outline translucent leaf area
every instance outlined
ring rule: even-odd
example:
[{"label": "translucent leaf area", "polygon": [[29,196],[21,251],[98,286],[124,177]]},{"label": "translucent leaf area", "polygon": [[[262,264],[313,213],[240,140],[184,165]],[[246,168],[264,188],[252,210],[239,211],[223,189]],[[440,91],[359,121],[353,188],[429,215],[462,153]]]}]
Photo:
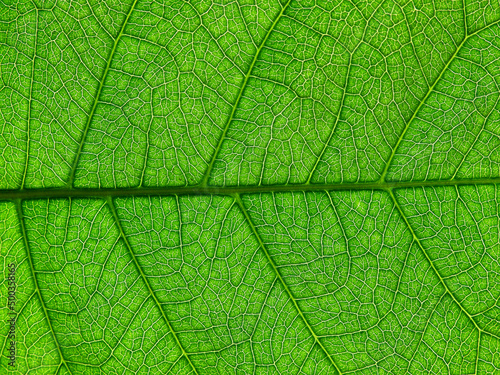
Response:
[{"label": "translucent leaf area", "polygon": [[[2,267],[0,317],[0,374],[59,375],[195,375],[500,374],[500,0],[190,0],[0,0],[0,260]],[[15,265],[15,305],[6,304],[12,286],[11,265]],[[11,354],[12,315],[15,319],[15,364]]]}]

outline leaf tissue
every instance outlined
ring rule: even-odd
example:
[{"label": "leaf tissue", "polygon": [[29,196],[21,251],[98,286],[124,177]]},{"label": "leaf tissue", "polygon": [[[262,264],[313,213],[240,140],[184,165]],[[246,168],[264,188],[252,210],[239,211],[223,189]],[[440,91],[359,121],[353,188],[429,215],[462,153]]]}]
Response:
[{"label": "leaf tissue", "polygon": [[105,0],[0,0],[0,248],[1,276],[0,374],[98,375],[155,374],[203,375],[500,374],[500,4],[498,0]]}]

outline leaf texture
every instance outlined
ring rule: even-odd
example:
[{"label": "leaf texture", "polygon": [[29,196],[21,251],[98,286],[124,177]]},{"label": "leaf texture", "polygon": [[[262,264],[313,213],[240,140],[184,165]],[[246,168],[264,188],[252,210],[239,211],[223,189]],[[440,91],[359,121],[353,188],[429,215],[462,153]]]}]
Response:
[{"label": "leaf texture", "polygon": [[0,1],[0,249],[2,297],[10,291],[9,264],[16,264],[15,365],[10,366],[9,306],[1,304],[1,371],[10,374],[194,374],[298,374],[495,374],[500,372],[500,7],[498,0],[423,1],[381,0],[320,1],[316,0],[222,1],[125,0]]}]

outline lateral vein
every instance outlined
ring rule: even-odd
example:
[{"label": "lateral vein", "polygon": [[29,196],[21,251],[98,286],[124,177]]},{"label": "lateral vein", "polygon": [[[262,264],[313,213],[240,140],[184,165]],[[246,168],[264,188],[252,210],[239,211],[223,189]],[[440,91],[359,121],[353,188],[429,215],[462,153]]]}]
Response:
[{"label": "lateral vein", "polygon": [[27,255],[28,260],[33,281],[35,288],[35,292],[38,296],[45,317],[58,352],[60,358],[60,362],[58,368],[63,365],[71,375],[72,373],[66,361],[63,356],[61,348],[54,330],[44,301],[42,297],[40,288],[37,281],[36,274],[27,236],[24,220],[24,216],[22,210],[22,200],[18,198],[15,202],[17,214],[21,229],[22,236]]},{"label": "lateral vein", "polygon": [[413,238],[423,253],[440,282],[445,289],[445,290],[462,311],[469,319],[473,324],[476,329],[480,332],[484,331],[478,326],[476,322],[466,309],[460,304],[454,295],[451,291],[430,257],[417,236],[397,200],[393,193],[392,189],[387,189],[388,192],[392,198],[393,202],[397,209],[410,232]]},{"label": "lateral vein", "polygon": [[284,288],[293,305],[309,331],[314,340],[319,346],[325,354],[338,373],[339,375],[343,375],[335,362],[329,353],[319,339],[318,335],[314,331],[309,323],[306,319],[303,313],[298,305],[297,301],[291,292],[280,273],[275,263],[263,242],[263,241],[257,231],[255,226],[246,209],[241,199],[239,194],[234,194],[234,198],[244,216],[252,231],[267,259],[274,271],[277,277]]},{"label": "lateral vein", "polygon": [[458,46],[445,65],[439,74],[436,78],[433,84],[429,88],[426,94],[422,99],[410,118],[406,124],[395,145],[385,165],[380,177],[379,181],[384,182],[386,177],[387,172],[396,154],[398,148],[410,126],[422,107],[425,103],[430,95],[434,92],[434,88],[441,79],[444,74],[459,52],[464,44],[468,39],[466,36]]},{"label": "lateral vein", "polygon": [[268,38],[274,29],[276,25],[280,19],[288,5],[290,4],[291,0],[288,0],[286,4],[283,5],[281,10],[271,26],[257,50],[247,72],[240,89],[236,100],[232,107],[230,115],[225,123],[221,137],[219,139],[218,143],[205,173],[199,186],[207,186],[208,178],[209,180],[216,159],[219,153],[227,132],[234,116],[237,108],[242,97],[243,92],[251,75],[251,73],[262,50]]},{"label": "lateral vein", "polygon": [[135,266],[147,288],[149,293],[154,301],[176,342],[183,355],[189,363],[193,370],[196,375],[199,374],[186,351],[180,341],[170,322],[163,309],[146,276],[136,257],[126,236],[124,232],[115,207],[113,201],[111,197],[107,197],[106,201],[111,212],[118,229],[127,249],[133,261]]},{"label": "lateral vein", "polygon": [[24,189],[26,179],[29,162],[30,146],[31,141],[30,136],[30,132],[31,116],[33,84],[34,80],[35,72],[35,62],[37,51],[38,28],[39,18],[38,7],[37,9],[36,4],[32,3],[35,7],[36,17],[36,27],[34,39],[34,46],[33,57],[31,63],[31,73],[29,93],[29,97],[27,119],[27,127],[26,132],[27,136],[26,145],[26,157],[22,179],[21,185],[21,189]]},{"label": "lateral vein", "polygon": [[94,99],[90,114],[87,119],[81,139],[70,171],[70,175],[66,187],[72,189],[75,176],[77,165],[90,127],[103,87],[114,55],[119,41],[123,34],[128,21],[138,1],[139,0],[134,0],[115,40],[111,51],[107,60],[104,72],[102,77],[99,83],[98,89]]}]

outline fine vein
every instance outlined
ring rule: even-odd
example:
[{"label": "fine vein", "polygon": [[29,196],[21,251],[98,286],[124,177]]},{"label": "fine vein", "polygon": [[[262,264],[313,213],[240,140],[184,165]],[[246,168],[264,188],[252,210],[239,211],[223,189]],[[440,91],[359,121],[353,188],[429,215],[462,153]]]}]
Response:
[{"label": "fine vein", "polygon": [[107,203],[121,236],[130,255],[133,261],[135,266],[155,303],[161,314],[163,319],[167,325],[175,340],[179,348],[186,359],[189,363],[193,370],[196,375],[199,375],[196,369],[180,341],[170,322],[163,309],[148,280],[148,279],[138,261],[124,232],[116,210],[115,206],[111,197],[107,197]]},{"label": "fine vein", "polygon": [[424,97],[420,102],[409,121],[406,123],[405,127],[400,135],[396,144],[393,148],[390,156],[388,160],[385,165],[380,177],[379,181],[384,182],[388,170],[396,153],[398,148],[411,124],[420,110],[420,109],[425,103],[439,81],[451,63],[455,58],[467,40],[494,25],[498,24],[500,21],[500,19],[494,22],[493,22],[478,30],[471,34],[466,34],[464,38],[446,64],[441,71],[439,75],[434,82]]},{"label": "fine vein", "polygon": [[81,139],[75,156],[73,162],[70,172],[69,178],[66,187],[68,188],[72,188],[75,176],[77,166],[86,138],[88,132],[102,91],[109,69],[119,41],[124,32],[125,28],[130,17],[136,5],[138,0],[134,0],[124,21],[118,35],[115,40],[107,60],[105,69],[102,77],[99,83],[98,89],[94,99],[91,111],[87,119]]},{"label": "fine vein", "polygon": [[[317,167],[323,156],[334,134],[340,120],[341,115],[347,93],[352,63],[352,59],[357,50],[362,44],[364,40],[369,23],[369,20],[366,20],[366,24],[362,36],[357,44],[354,48],[349,57],[345,84],[343,88],[342,95],[336,119],[328,137],[324,144],[322,149],[317,157],[314,165],[310,172],[306,182],[306,184],[309,184]],[[375,14],[382,5],[384,3],[382,2],[374,9],[373,14]]]},{"label": "fine vein", "polygon": [[340,375],[342,374],[340,370],[335,362],[329,353],[320,341],[318,335],[314,331],[309,323],[306,319],[302,311],[298,305],[297,301],[291,292],[280,273],[275,263],[263,242],[263,241],[258,233],[254,224],[250,216],[243,203],[239,194],[235,194],[234,198],[245,218],[259,244],[267,259],[285,290],[287,294],[299,315],[308,329],[317,344],[318,344],[338,373]]},{"label": "fine vein", "polygon": [[33,86],[35,71],[35,62],[37,51],[38,27],[39,18],[38,9],[35,3],[36,21],[36,25],[34,39],[34,45],[33,58],[31,64],[31,77],[30,82],[29,97],[27,119],[27,127],[26,132],[27,136],[26,145],[26,156],[24,169],[22,179],[21,185],[21,189],[23,189],[25,184],[29,162],[30,146],[30,127],[31,119],[32,97]]},{"label": "fine vein", "polygon": [[286,4],[282,6],[282,8],[280,12],[276,18],[262,41],[256,52],[247,72],[240,89],[236,100],[232,107],[231,113],[226,122],[224,126],[223,131],[216,148],[210,161],[206,171],[201,182],[200,186],[206,186],[212,170],[216,159],[220,150],[225,137],[236,111],[247,83],[261,51],[265,44],[268,38],[274,29],[279,20],[288,6],[292,0],[288,0]]},{"label": "fine vein", "polygon": [[435,87],[442,77],[468,38],[464,38],[458,46],[453,54],[443,68],[440,73],[435,80],[433,84],[429,88],[426,94],[420,102],[413,114],[409,120],[406,124],[395,145],[392,149],[391,153],[380,176],[380,181],[385,181],[386,175],[394,157],[395,157],[398,148],[410,126],[422,107],[424,105],[428,98],[434,90]]},{"label": "fine vein", "polygon": [[37,280],[28,240],[25,226],[24,217],[22,209],[22,202],[19,198],[15,202],[18,219],[20,225],[24,246],[26,250],[27,256],[34,285],[37,294],[46,320],[48,325],[60,358],[59,368],[62,364],[67,369],[70,374],[72,373],[65,360],[63,356],[62,351],[54,330],[44,301],[42,297],[40,288]]},{"label": "fine vein", "polygon": [[484,331],[478,326],[476,322],[466,309],[460,304],[454,295],[451,291],[430,257],[417,236],[397,200],[393,193],[392,189],[387,189],[388,192],[392,198],[393,202],[400,214],[407,227],[411,233],[414,240],[423,253],[428,262],[441,283],[446,291],[457,305],[473,324],[476,329],[480,332]]}]

